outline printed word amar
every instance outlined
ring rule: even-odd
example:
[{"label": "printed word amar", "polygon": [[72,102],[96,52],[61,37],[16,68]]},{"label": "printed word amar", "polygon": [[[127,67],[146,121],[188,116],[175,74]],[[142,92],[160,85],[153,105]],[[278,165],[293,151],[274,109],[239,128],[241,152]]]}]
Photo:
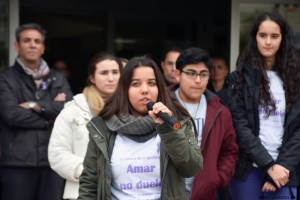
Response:
[{"label": "printed word amar", "polygon": [[153,168],[154,170],[155,166],[135,166],[129,165],[127,169],[127,173],[146,173],[153,172]]}]

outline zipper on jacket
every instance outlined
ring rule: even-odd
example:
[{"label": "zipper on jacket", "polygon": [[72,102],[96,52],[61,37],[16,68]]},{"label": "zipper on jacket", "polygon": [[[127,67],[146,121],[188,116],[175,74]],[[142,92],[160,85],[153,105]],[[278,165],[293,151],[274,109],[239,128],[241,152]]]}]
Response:
[{"label": "zipper on jacket", "polygon": [[258,111],[259,105],[258,101],[259,101],[259,90],[256,90],[254,95],[255,101],[257,98],[257,101],[254,102],[254,117],[253,115],[254,123],[253,121],[255,128],[255,133],[254,133],[257,137],[259,134],[259,115]]},{"label": "zipper on jacket", "polygon": [[[107,153],[107,157],[106,158],[105,154],[103,154],[105,159],[109,160],[107,161],[108,163],[110,162],[109,151],[109,147],[106,140],[104,140],[104,145],[105,143]],[[104,138],[104,136],[103,135],[92,121],[91,119],[90,122],[99,134]],[[111,199],[111,193],[108,193],[107,195],[108,199]],[[109,172],[110,174],[111,172],[111,167],[110,167],[107,169],[105,169],[105,171],[108,170],[109,170]],[[112,182],[111,177],[110,175],[110,181],[109,179],[110,184],[110,186]],[[104,172],[104,176],[107,173],[108,173],[108,172],[105,172]],[[107,164],[109,165],[111,164]],[[107,187],[106,185],[105,187]],[[100,150],[101,152],[101,149]],[[105,167],[106,168],[106,165]],[[99,171],[99,168],[98,169]]]},{"label": "zipper on jacket", "polygon": [[35,96],[38,101],[40,98],[37,90],[36,89]]},{"label": "zipper on jacket", "polygon": [[97,127],[96,126],[91,120],[90,122],[99,134],[103,137],[104,137]]},{"label": "zipper on jacket", "polygon": [[203,145],[201,149],[201,151],[202,151],[204,147],[208,136],[212,127],[212,126],[214,123],[217,117],[222,110],[222,107],[217,113],[214,118],[208,130],[208,132],[204,140]]}]

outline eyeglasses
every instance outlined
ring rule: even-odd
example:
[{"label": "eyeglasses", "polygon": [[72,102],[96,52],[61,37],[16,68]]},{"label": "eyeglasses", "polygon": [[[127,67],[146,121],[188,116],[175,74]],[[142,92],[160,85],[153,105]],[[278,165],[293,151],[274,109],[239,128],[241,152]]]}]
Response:
[{"label": "eyeglasses", "polygon": [[198,74],[198,73],[190,71],[191,72],[184,71],[180,71],[186,74],[187,76],[187,78],[192,79],[194,80],[199,74],[200,79],[200,80],[207,81],[209,79],[210,75],[210,74],[206,72],[200,73]]}]

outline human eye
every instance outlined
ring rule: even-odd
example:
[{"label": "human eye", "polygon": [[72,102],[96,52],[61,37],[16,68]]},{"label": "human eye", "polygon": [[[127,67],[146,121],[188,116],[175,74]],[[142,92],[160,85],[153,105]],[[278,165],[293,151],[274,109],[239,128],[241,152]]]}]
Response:
[{"label": "human eye", "polygon": [[173,63],[171,62],[167,62],[168,67],[169,66],[173,66]]},{"label": "human eye", "polygon": [[277,34],[272,35],[272,38],[276,38],[275,39],[279,37],[279,35]]},{"label": "human eye", "polygon": [[187,72],[187,75],[193,77],[197,76],[196,75],[196,73],[194,72]]},{"label": "human eye", "polygon": [[203,78],[205,78],[207,75],[203,73],[200,73],[200,77]]},{"label": "human eye", "polygon": [[119,74],[119,70],[113,70],[113,72],[111,73],[115,74]]},{"label": "human eye", "polygon": [[210,75],[207,73],[200,73],[200,77],[202,78],[206,78]]},{"label": "human eye", "polygon": [[105,75],[107,75],[109,73],[108,70],[103,70],[105,71],[100,71],[100,74]]},{"label": "human eye", "polygon": [[266,37],[266,34],[262,33],[260,33],[259,36],[263,38]]},{"label": "human eye", "polygon": [[149,83],[148,84],[152,86],[155,86],[156,85],[156,81],[149,81]]},{"label": "human eye", "polygon": [[38,39],[34,41],[36,42],[35,43],[39,44],[43,42],[42,41]]},{"label": "human eye", "polygon": [[136,87],[140,85],[140,83],[136,81],[133,81],[131,84],[131,85]]}]

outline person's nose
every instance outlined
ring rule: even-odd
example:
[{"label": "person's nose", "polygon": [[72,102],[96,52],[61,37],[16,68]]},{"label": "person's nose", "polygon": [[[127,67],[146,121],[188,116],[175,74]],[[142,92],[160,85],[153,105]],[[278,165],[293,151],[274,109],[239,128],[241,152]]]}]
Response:
[{"label": "person's nose", "polygon": [[145,83],[141,85],[141,90],[142,94],[147,94],[149,91],[148,85]]},{"label": "person's nose", "polygon": [[112,73],[109,73],[108,75],[108,79],[111,83],[114,79],[114,77]]},{"label": "person's nose", "polygon": [[31,48],[35,48],[36,46],[36,44],[34,40],[31,40],[30,42],[30,46]]},{"label": "person's nose", "polygon": [[200,83],[201,81],[200,75],[198,73],[196,77],[194,80],[196,83]]},{"label": "person's nose", "polygon": [[172,66],[172,70],[175,71],[176,71],[176,63],[173,63]]},{"label": "person's nose", "polygon": [[271,44],[271,39],[269,35],[266,39],[266,43],[267,45]]}]

